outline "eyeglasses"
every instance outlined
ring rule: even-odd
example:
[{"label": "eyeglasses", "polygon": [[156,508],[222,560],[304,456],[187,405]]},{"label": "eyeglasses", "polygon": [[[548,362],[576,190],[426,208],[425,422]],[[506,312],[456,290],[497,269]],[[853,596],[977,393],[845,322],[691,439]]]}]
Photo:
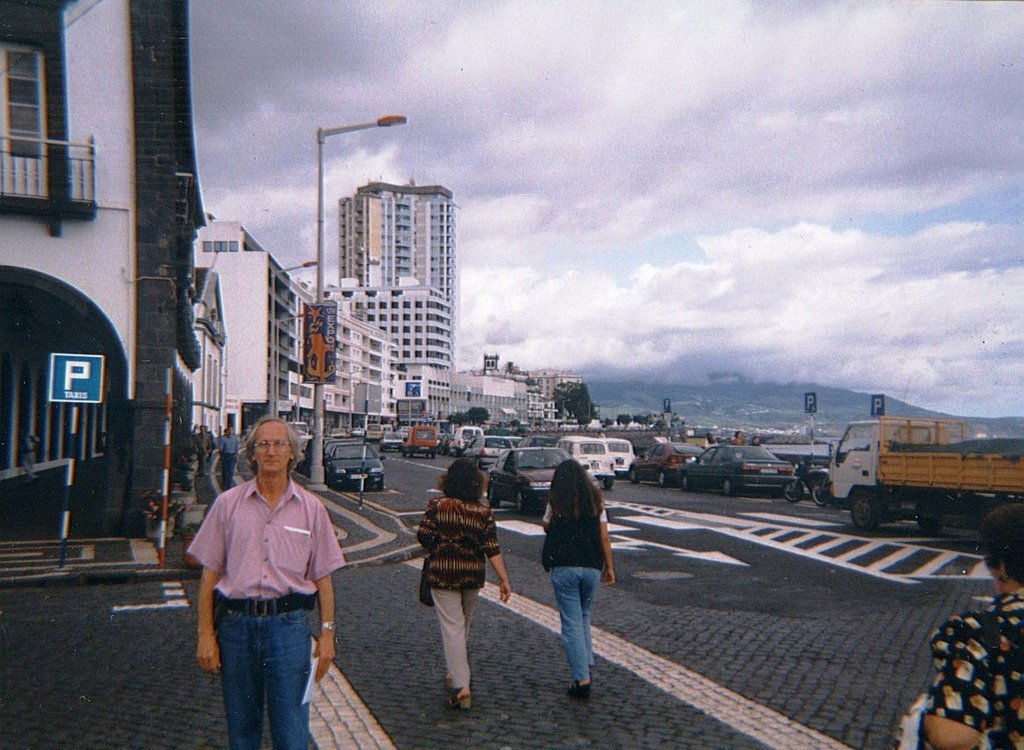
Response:
[{"label": "eyeglasses", "polygon": [[291,446],[288,440],[267,440],[259,440],[254,443],[256,450],[265,451],[269,450],[271,447],[282,450]]}]

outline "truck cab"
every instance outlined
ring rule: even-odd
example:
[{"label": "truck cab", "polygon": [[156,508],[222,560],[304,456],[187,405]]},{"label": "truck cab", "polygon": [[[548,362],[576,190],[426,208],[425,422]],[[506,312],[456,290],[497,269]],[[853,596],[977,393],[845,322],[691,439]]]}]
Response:
[{"label": "truck cab", "polygon": [[878,420],[851,422],[836,448],[830,470],[833,496],[840,502],[848,499],[853,488],[859,485],[875,486],[876,482],[876,474],[878,463]]}]

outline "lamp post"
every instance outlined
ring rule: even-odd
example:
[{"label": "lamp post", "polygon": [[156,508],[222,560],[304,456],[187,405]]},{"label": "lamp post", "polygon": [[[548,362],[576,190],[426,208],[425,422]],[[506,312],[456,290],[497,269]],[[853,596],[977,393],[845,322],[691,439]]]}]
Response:
[{"label": "lamp post", "polygon": [[[407,118],[403,115],[389,115],[370,122],[354,124],[331,128],[317,128],[318,185],[317,208],[317,257],[316,302],[324,302],[324,271],[325,267],[324,244],[324,170],[323,148],[326,138],[337,135],[379,127],[388,127],[406,124]],[[322,487],[324,482],[323,451],[324,411],[324,384],[319,382],[314,384],[314,408],[313,431],[310,449],[313,453],[310,465],[310,482],[312,487]]]}]

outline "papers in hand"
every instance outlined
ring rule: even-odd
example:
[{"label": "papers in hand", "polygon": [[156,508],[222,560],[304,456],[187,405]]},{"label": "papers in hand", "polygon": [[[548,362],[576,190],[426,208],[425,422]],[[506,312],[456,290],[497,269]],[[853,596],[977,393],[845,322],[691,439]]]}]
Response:
[{"label": "papers in hand", "polygon": [[319,661],[317,656],[312,656],[310,660],[310,666],[309,675],[301,703],[306,704],[310,703],[314,693],[316,685],[316,673],[318,662]]}]

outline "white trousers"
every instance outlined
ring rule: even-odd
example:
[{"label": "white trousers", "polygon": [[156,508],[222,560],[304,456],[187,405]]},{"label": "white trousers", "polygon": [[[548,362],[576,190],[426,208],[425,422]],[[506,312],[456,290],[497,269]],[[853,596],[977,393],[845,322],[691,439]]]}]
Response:
[{"label": "white trousers", "polygon": [[470,686],[471,677],[468,656],[468,640],[472,615],[479,593],[479,589],[468,589],[459,591],[431,588],[435,607],[440,626],[447,670],[452,679],[452,684],[455,690]]}]

